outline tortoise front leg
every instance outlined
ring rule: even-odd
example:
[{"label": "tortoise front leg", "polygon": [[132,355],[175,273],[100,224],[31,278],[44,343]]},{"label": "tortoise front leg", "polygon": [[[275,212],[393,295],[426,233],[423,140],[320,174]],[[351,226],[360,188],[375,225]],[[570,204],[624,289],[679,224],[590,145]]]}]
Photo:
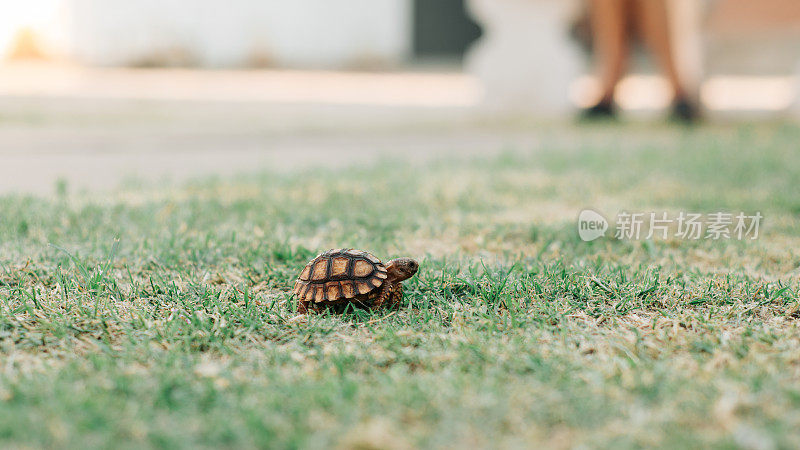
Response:
[{"label": "tortoise front leg", "polygon": [[398,283],[396,288],[392,294],[389,303],[390,303],[390,307],[395,308],[399,308],[402,301],[403,295],[403,285]]},{"label": "tortoise front leg", "polygon": [[395,289],[395,284],[386,281],[382,287],[375,301],[371,305],[370,309],[375,310],[379,309],[385,304],[390,303],[394,293]]}]

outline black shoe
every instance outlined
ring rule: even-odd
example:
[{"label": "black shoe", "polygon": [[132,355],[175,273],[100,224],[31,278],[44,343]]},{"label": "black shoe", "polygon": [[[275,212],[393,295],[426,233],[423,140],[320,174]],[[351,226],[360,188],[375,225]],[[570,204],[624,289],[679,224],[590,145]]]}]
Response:
[{"label": "black shoe", "polygon": [[579,117],[580,121],[610,120],[616,118],[617,114],[616,110],[612,102],[606,101],[601,101],[595,105],[581,110]]},{"label": "black shoe", "polygon": [[685,124],[695,124],[701,119],[697,108],[685,98],[678,98],[673,102],[671,110],[670,119],[672,121]]}]

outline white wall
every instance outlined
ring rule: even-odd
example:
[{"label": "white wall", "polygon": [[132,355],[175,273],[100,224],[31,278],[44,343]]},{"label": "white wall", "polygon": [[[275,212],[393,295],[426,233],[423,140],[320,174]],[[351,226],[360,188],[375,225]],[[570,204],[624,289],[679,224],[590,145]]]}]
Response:
[{"label": "white wall", "polygon": [[103,65],[126,65],[161,59],[187,59],[202,66],[217,67],[250,65],[254,62],[269,62],[277,66],[332,67],[352,66],[366,63],[395,64],[407,58],[411,47],[411,0],[89,0],[65,0],[71,55],[80,62]]},{"label": "white wall", "polygon": [[571,114],[574,108],[569,99],[570,88],[574,80],[584,71],[583,58],[575,44],[568,34],[568,20],[574,16],[576,5],[575,0],[469,0],[467,4],[472,15],[484,28],[483,38],[474,45],[467,56],[466,69],[481,80],[485,89],[485,106],[498,110],[529,112],[545,115]]},{"label": "white wall", "polygon": [[38,43],[44,47],[40,50],[52,52],[58,52],[64,50],[57,45],[63,40],[63,30],[60,26],[59,11],[61,0],[28,0],[22,1],[0,0],[0,60],[7,54],[19,32],[23,29],[28,29],[34,32],[39,39]]}]

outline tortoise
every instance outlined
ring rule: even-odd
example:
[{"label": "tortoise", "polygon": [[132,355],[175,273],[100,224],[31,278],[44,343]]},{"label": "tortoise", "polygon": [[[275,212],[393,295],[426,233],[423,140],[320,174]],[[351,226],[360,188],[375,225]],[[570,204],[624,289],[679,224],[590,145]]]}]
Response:
[{"label": "tortoise", "polygon": [[310,309],[317,311],[326,308],[342,311],[349,303],[357,307],[374,309],[398,306],[403,296],[401,282],[413,276],[418,270],[418,263],[410,258],[399,258],[383,263],[376,257],[368,252],[352,249],[332,249],[318,255],[305,266],[295,283],[293,292],[298,299],[298,312],[305,313]]}]

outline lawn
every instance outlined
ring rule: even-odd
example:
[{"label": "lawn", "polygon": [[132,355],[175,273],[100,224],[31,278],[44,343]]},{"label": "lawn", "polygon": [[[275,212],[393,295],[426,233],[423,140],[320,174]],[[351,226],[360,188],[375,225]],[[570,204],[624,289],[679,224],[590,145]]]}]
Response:
[{"label": "lawn", "polygon": [[[0,196],[0,445],[4,447],[274,447],[281,448],[544,447],[694,447],[797,448],[800,444],[800,127],[785,124],[708,126],[696,130],[630,125],[543,129],[537,149],[510,147],[500,156],[416,162],[399,159],[341,169],[320,168],[155,186],[128,184],[108,193],[78,193],[61,184],[52,198]],[[369,250],[384,259],[408,255],[422,262],[419,274],[405,283],[406,297],[400,310],[298,317],[290,293],[295,277],[309,259],[324,249],[347,246]],[[594,242],[582,242],[577,233],[577,213],[589,206],[611,218],[621,211],[762,213],[764,217],[757,240],[615,239],[612,232]]]}]

